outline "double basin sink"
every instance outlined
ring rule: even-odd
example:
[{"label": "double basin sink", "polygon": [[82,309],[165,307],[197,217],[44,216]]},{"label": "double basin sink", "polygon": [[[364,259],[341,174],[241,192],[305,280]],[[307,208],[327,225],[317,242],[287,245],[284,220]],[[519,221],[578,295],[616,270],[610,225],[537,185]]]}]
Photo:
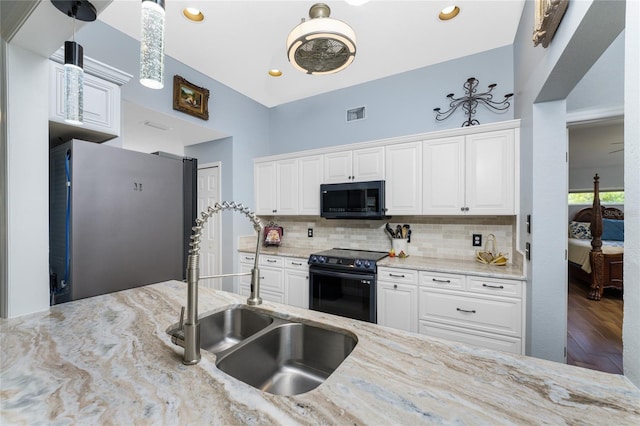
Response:
[{"label": "double basin sink", "polygon": [[[308,392],[323,383],[348,356],[357,344],[357,336],[345,330],[328,327],[319,323],[294,321],[280,316],[274,313],[245,305],[237,305],[207,315],[199,319],[200,335],[200,348],[216,354],[216,366],[225,373],[247,384],[266,392],[279,395],[294,395]],[[182,330],[177,327],[169,328],[167,332],[175,343],[180,344],[182,340]]]}]

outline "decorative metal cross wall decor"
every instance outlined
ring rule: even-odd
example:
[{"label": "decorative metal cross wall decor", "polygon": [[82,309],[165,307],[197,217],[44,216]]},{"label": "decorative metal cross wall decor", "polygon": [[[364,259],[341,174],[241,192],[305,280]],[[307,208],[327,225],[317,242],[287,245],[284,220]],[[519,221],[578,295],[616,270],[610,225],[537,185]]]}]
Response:
[{"label": "decorative metal cross wall decor", "polygon": [[480,103],[493,111],[506,111],[510,106],[509,100],[513,95],[513,93],[506,94],[503,101],[499,102],[493,101],[493,96],[491,93],[497,85],[495,83],[488,86],[488,90],[483,93],[477,93],[478,80],[471,76],[463,85],[465,91],[465,95],[459,98],[454,98],[453,92],[446,96],[450,99],[449,110],[440,113],[441,108],[435,108],[436,116],[436,121],[443,121],[448,118],[461,106],[468,118],[462,125],[462,127],[467,127],[480,124],[478,120],[472,118],[476,112],[476,108]]}]

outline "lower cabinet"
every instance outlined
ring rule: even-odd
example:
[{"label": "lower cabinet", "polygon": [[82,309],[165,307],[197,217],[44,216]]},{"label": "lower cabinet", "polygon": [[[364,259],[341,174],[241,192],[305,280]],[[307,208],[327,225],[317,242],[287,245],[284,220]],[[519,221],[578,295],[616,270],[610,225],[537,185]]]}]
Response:
[{"label": "lower cabinet", "polygon": [[[308,308],[308,266],[305,260],[294,258],[285,258],[281,256],[261,255],[259,260],[260,278],[260,295],[263,300],[301,307]],[[239,272],[250,272],[254,264],[255,255],[240,253]],[[237,293],[248,297],[250,293],[251,276],[239,276]]]},{"label": "lower cabinet", "polygon": [[377,323],[381,325],[403,330],[414,332],[418,332],[418,289],[417,285],[418,277],[417,271],[379,267],[377,277]]},{"label": "lower cabinet", "polygon": [[523,285],[521,281],[425,271],[379,267],[378,272],[377,294],[378,318],[379,324],[432,336],[518,354],[524,354],[524,314]]}]

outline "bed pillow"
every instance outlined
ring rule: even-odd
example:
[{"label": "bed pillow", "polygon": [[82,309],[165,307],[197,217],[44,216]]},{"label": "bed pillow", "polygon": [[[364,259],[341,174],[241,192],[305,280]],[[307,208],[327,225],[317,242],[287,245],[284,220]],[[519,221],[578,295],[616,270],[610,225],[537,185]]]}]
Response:
[{"label": "bed pillow", "polygon": [[619,241],[624,241],[624,220],[607,219],[603,219],[603,230],[601,238],[602,240]]},{"label": "bed pillow", "polygon": [[585,222],[569,221],[569,235],[571,238],[582,239],[592,239],[592,235],[590,229],[590,222]]}]

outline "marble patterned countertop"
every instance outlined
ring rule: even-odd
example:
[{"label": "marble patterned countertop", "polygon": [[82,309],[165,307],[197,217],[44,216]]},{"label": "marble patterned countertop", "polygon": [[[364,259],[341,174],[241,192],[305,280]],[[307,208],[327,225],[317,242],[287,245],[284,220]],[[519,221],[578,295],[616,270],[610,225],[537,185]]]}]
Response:
[{"label": "marble patterned countertop", "polygon": [[[405,258],[393,257],[395,258],[387,257],[377,262],[378,266],[440,272],[444,273],[463,274],[469,274],[493,278],[524,280],[525,278],[523,271],[519,268],[512,264],[501,266],[488,265],[479,263],[474,260],[443,259],[415,256],[411,255]],[[312,253],[316,253],[323,250],[305,248],[287,247],[261,247],[261,254],[301,258],[307,260]],[[255,245],[251,247],[240,247],[238,251],[245,253],[255,253]]]},{"label": "marble patterned countertop", "polygon": [[[177,321],[179,310],[186,300],[186,285],[176,280],[54,306],[47,311],[0,322],[1,369],[0,378],[0,424],[400,424],[637,424],[640,417],[640,392],[626,377],[598,372],[528,357],[512,355],[451,342],[313,311],[267,302],[261,306],[293,318],[297,317],[346,329],[357,335],[359,341],[351,354],[323,384],[310,392],[294,396],[278,396],[262,392],[225,374],[215,366],[215,355],[203,350],[201,363],[193,367],[181,364],[182,348],[173,345],[165,330]],[[199,307],[202,314],[245,301],[238,295],[201,287]]]}]

